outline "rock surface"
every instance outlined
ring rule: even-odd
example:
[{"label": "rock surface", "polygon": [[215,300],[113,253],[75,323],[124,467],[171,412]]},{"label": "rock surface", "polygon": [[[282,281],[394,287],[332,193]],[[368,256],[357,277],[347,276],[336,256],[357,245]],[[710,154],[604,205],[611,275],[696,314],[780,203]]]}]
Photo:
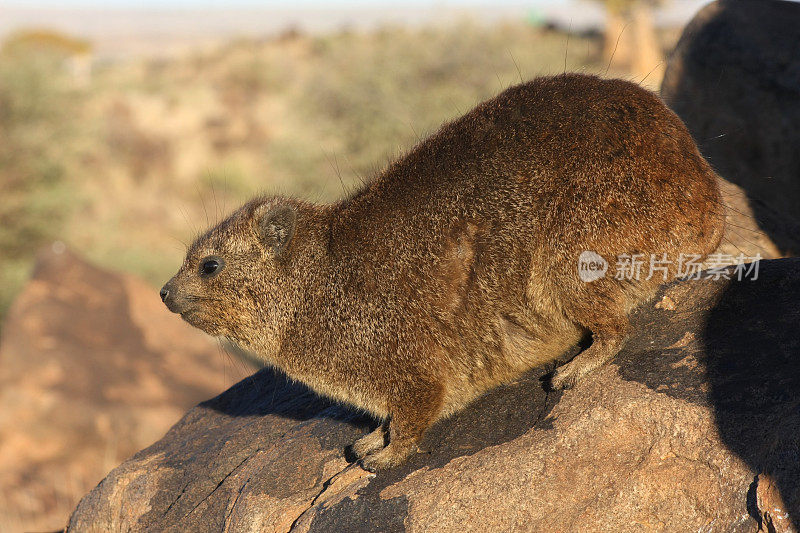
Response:
[{"label": "rock surface", "polygon": [[[715,253],[736,258],[741,255],[745,257],[745,262],[755,261],[759,258],[766,259],[773,259],[793,255],[790,249],[779,247],[776,241],[793,246],[800,246],[800,231],[796,234],[787,234],[783,239],[776,239],[762,230],[756,217],[753,203],[742,188],[720,177],[718,181],[725,207],[726,223],[725,232],[720,244]],[[761,210],[769,209],[764,203]],[[770,211],[773,215],[777,218],[777,213]],[[798,247],[791,250],[800,250]]]},{"label": "rock surface", "polygon": [[537,369],[516,382],[490,392],[467,409],[429,430],[420,452],[402,467],[373,476],[346,461],[341,450],[368,429],[369,421],[265,370],[190,411],[163,439],[126,461],[81,501],[71,519],[69,531],[171,530],[178,531],[588,531],[753,531],[776,515],[774,505],[783,505],[785,527],[796,527],[800,509],[800,317],[800,259],[762,261],[757,280],[688,280],[667,285],[660,296],[634,315],[635,334],[616,358],[576,388],[562,393],[546,393],[539,378],[549,369]]},{"label": "rock surface", "polygon": [[35,274],[13,305],[5,321],[0,344],[0,531],[52,531],[63,526],[80,497],[97,484],[112,467],[162,436],[192,405],[218,393],[247,375],[246,369],[229,361],[214,342],[164,309],[155,289],[133,277],[111,273],[92,266],[56,246],[40,255]]},{"label": "rock surface", "polygon": [[668,63],[661,89],[662,97],[687,125],[703,153],[722,176],[744,189],[759,225],[785,254],[800,253],[800,149],[800,71],[800,3],[775,0],[722,0],[710,4],[700,11],[686,28]]}]

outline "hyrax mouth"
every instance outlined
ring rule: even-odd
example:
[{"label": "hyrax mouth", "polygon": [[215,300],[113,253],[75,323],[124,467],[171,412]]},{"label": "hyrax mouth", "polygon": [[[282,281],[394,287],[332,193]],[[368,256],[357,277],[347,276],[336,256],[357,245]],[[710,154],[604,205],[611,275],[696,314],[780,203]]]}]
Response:
[{"label": "hyrax mouth", "polygon": [[178,313],[184,321],[192,326],[201,330],[210,335],[215,336],[222,334],[218,322],[214,319],[213,315],[209,315],[202,307],[192,306],[182,310]]},{"label": "hyrax mouth", "polygon": [[179,312],[180,316],[186,321],[194,325],[195,322],[202,320],[202,314],[201,310],[196,307],[192,307],[186,309]]}]

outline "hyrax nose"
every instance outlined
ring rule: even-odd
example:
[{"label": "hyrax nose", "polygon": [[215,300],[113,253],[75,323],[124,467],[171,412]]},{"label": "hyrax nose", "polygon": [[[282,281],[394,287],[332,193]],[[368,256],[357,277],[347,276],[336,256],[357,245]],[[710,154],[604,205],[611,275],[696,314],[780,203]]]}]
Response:
[{"label": "hyrax nose", "polygon": [[166,303],[166,300],[169,295],[169,290],[166,285],[165,286],[161,288],[160,293],[159,292],[162,302]]}]

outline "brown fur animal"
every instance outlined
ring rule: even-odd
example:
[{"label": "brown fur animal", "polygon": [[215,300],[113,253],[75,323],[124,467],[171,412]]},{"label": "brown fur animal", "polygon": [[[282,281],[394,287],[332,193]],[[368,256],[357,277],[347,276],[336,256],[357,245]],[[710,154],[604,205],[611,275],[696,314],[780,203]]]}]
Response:
[{"label": "brown fur animal", "polygon": [[[487,389],[558,357],[590,333],[592,345],[554,373],[552,386],[566,388],[616,355],[629,333],[629,311],[652,296],[664,277],[620,281],[613,276],[618,254],[707,255],[718,246],[724,224],[714,172],[701,156],[683,123],[654,95],[630,82],[567,73],[514,86],[444,127],[387,168],[354,195],[331,205],[316,205],[289,198],[263,196],[248,203],[193,244],[179,272],[163,287],[161,295],[170,309],[209,334],[228,337],[321,394],[363,409],[388,422],[356,442],[352,449],[369,471],[386,468],[404,462],[431,423],[460,409]],[[590,283],[580,279],[577,262],[583,251],[594,251],[610,263],[608,275]],[[676,264],[669,266],[669,278],[676,275]]]}]

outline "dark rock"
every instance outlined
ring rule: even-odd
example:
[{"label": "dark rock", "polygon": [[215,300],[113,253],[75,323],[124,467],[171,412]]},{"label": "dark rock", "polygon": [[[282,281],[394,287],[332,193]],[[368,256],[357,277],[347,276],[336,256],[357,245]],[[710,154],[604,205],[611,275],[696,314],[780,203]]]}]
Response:
[{"label": "dark rock", "polygon": [[798,254],[800,247],[800,149],[800,58],[800,3],[774,0],[721,0],[708,5],[698,13],[686,28],[668,63],[661,89],[663,99],[686,123],[704,155],[721,175],[745,191],[761,230],[767,233],[784,254]]}]

